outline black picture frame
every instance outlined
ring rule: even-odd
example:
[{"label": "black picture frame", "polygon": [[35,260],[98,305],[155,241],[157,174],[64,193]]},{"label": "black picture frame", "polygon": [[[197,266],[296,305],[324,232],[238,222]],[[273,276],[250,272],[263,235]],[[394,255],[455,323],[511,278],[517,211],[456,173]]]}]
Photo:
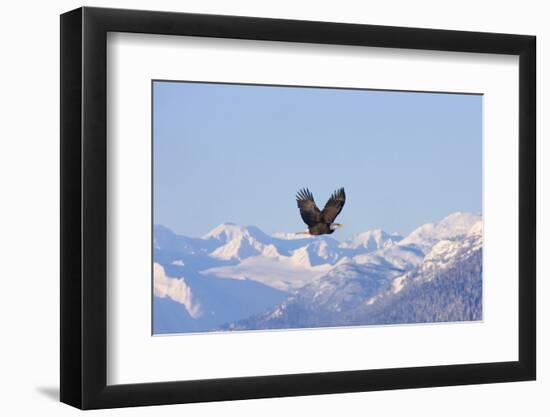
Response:
[{"label": "black picture frame", "polygon": [[[60,312],[61,326],[61,401],[82,409],[90,409],[336,393],[534,380],[536,376],[536,135],[535,127],[536,85],[536,38],[532,36],[289,20],[83,7],[61,15],[61,304]],[[122,32],[345,45],[517,55],[519,59],[519,318],[519,361],[436,366],[281,375],[118,385],[107,385],[107,272],[107,181],[106,40],[108,32]]]}]

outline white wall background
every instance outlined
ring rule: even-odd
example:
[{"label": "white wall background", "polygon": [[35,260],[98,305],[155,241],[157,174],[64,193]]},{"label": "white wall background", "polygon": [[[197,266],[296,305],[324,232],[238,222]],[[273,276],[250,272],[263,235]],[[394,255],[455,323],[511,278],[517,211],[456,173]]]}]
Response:
[{"label": "white wall background", "polygon": [[[5,3],[2,8],[1,35],[1,124],[0,179],[3,198],[0,219],[2,275],[0,302],[0,321],[2,333],[0,348],[0,409],[3,415],[31,415],[35,413],[64,416],[77,414],[76,410],[57,402],[58,390],[59,218],[59,14],[82,5],[77,1],[61,0],[56,2],[25,1]],[[232,415],[247,416],[268,415],[360,415],[371,414],[419,416],[510,415],[544,416],[549,414],[550,368],[546,353],[550,351],[550,326],[545,322],[550,316],[550,306],[544,302],[550,295],[550,286],[547,280],[550,270],[544,256],[550,249],[550,224],[540,214],[550,209],[549,168],[541,166],[544,161],[550,161],[550,147],[540,146],[549,128],[543,117],[550,86],[543,72],[549,73],[550,31],[544,1],[470,1],[448,2],[423,0],[374,2],[283,0],[264,2],[249,0],[191,0],[183,1],[157,0],[89,1],[85,5],[318,20],[436,28],[533,34],[538,36],[538,103],[539,223],[538,346],[539,352],[538,381],[534,382],[291,398],[99,411],[96,415],[162,416],[187,414],[195,416]]]}]

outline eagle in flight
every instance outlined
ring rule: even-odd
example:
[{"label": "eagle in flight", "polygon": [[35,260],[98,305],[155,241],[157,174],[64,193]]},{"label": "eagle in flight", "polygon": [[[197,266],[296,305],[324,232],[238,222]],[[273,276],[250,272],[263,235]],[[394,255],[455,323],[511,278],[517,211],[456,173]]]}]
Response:
[{"label": "eagle in flight", "polygon": [[312,193],[306,188],[298,191],[296,198],[301,217],[308,227],[308,232],[299,232],[303,234],[316,235],[331,234],[337,229],[344,226],[338,223],[334,223],[334,221],[344,206],[346,197],[344,187],[333,192],[322,211],[316,206]]}]

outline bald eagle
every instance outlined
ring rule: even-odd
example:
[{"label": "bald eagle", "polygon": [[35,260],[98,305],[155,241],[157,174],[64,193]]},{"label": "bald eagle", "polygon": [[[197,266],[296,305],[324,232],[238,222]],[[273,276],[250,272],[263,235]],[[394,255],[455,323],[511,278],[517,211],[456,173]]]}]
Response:
[{"label": "bald eagle", "polygon": [[334,221],[344,206],[346,197],[344,187],[333,192],[322,211],[316,206],[312,193],[306,188],[298,191],[296,198],[301,217],[308,227],[308,232],[300,232],[304,234],[316,235],[331,234],[338,228],[343,227],[343,225],[338,223],[334,223]]}]

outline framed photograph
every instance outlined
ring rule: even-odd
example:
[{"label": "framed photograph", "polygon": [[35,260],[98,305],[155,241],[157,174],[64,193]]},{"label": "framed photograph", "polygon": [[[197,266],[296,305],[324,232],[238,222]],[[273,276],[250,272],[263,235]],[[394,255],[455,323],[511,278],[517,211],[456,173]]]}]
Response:
[{"label": "framed photograph", "polygon": [[536,375],[535,37],[531,36],[227,16],[93,8],[82,8],[61,15],[61,402],[87,409],[533,380]]}]

